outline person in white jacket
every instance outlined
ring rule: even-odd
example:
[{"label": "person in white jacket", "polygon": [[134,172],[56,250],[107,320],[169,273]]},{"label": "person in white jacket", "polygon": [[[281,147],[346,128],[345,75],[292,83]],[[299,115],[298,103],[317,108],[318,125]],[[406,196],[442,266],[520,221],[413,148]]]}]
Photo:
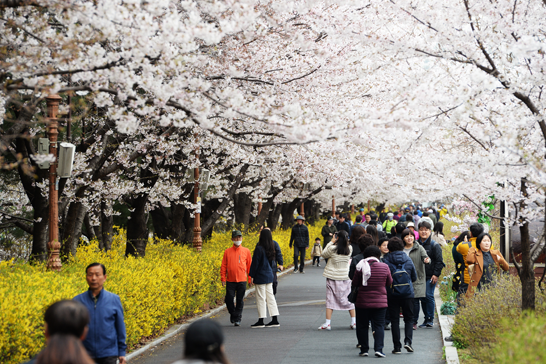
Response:
[{"label": "person in white jacket", "polygon": [[340,231],[325,248],[321,256],[328,260],[322,276],[326,277],[326,286],[327,290],[326,299],[326,322],[320,326],[318,330],[331,330],[331,318],[334,310],[342,310],[349,311],[351,322],[350,328],[354,330],[356,326],[355,309],[354,304],[350,303],[347,298],[351,290],[351,281],[348,275],[351,258],[352,248],[349,243],[348,234],[344,231]]}]

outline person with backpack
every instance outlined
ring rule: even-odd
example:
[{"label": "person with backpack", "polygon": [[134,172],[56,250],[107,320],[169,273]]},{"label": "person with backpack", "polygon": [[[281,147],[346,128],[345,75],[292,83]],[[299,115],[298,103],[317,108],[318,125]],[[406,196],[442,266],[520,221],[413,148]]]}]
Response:
[{"label": "person with backpack", "polygon": [[419,224],[420,243],[427,253],[431,260],[431,263],[426,265],[425,269],[426,277],[426,297],[417,299],[415,301],[415,309],[414,314],[416,318],[414,321],[418,321],[419,311],[419,301],[421,304],[425,318],[423,324],[419,325],[420,328],[433,328],[435,303],[434,296],[434,292],[435,288],[444,266],[441,246],[431,239],[432,225],[427,221],[422,218]]},{"label": "person with backpack", "polygon": [[394,237],[388,240],[388,247],[389,253],[384,256],[384,262],[389,267],[393,281],[392,286],[387,287],[388,299],[388,310],[391,323],[392,337],[394,349],[392,354],[400,354],[402,346],[400,340],[400,317],[399,315],[401,308],[405,325],[404,348],[410,353],[414,351],[412,346],[413,328],[413,304],[414,291],[413,284],[417,279],[416,270],[412,261],[407,254],[403,253],[404,245],[401,239]]},{"label": "person with backpack", "polygon": [[385,316],[388,305],[386,287],[392,285],[393,280],[388,267],[385,263],[380,262],[381,253],[378,246],[373,245],[367,247],[362,254],[364,258],[358,264],[352,282],[352,286],[359,287],[355,304],[356,310],[356,327],[358,343],[360,346],[360,351],[359,356],[368,356],[369,345],[368,338],[368,330],[370,319],[372,323],[372,329],[374,340],[374,346],[375,356],[381,358],[386,357],[383,352],[384,342],[384,336]]}]

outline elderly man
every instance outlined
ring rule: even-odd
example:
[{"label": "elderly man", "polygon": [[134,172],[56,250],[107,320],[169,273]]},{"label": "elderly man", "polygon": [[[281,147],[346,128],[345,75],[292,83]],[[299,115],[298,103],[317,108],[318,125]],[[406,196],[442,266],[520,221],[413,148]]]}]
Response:
[{"label": "elderly man", "polygon": [[297,224],[292,228],[289,246],[291,249],[294,245],[294,273],[298,273],[298,257],[299,259],[299,272],[303,274],[304,272],[304,267],[306,250],[309,246],[309,232],[307,226],[304,225],[304,217],[300,215],[296,218]]},{"label": "elderly man", "polygon": [[89,332],[83,343],[89,354],[97,364],[116,364],[119,359],[119,364],[126,364],[126,331],[124,321],[124,312],[119,296],[113,293],[106,291],[103,286],[107,278],[105,265],[98,263],[92,263],[86,269],[86,278],[89,288],[87,291],[75,297],[74,300],[82,303],[88,309],[90,316]]},{"label": "elderly man", "polygon": [[[236,326],[240,326],[242,318],[242,313],[244,305],[244,296],[246,291],[247,283],[251,284],[249,274],[252,259],[251,254],[249,249],[241,246],[242,242],[242,233],[235,229],[232,233],[232,239],[233,245],[224,251],[221,267],[221,277],[222,285],[226,287],[225,303],[230,315],[230,322]],[[234,305],[234,298],[236,298],[236,305]]]}]

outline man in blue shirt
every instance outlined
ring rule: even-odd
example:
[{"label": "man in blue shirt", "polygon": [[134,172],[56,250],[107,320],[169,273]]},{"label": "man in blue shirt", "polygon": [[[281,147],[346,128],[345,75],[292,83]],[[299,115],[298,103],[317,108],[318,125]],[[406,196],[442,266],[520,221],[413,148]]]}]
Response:
[{"label": "man in blue shirt", "polygon": [[81,302],[87,307],[90,315],[89,331],[87,336],[83,343],[89,354],[94,360],[96,364],[115,364],[119,358],[119,364],[126,364],[126,329],[125,329],[123,308],[119,296],[105,290],[103,286],[106,280],[106,270],[105,266],[99,263],[92,263],[86,269],[86,279],[90,290],[75,297],[74,300]]}]

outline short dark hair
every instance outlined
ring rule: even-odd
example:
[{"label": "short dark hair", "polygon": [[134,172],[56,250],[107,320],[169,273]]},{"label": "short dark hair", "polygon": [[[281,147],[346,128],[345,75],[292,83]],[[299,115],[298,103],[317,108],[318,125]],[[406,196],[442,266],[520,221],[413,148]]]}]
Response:
[{"label": "short dark hair", "polygon": [[88,269],[93,267],[98,266],[102,267],[103,273],[103,275],[106,275],[106,269],[104,265],[100,263],[94,262],[96,263],[92,263],[87,266],[85,271],[86,271],[87,274],[88,270]]},{"label": "short dark hair", "polygon": [[317,240],[320,241],[322,240],[318,237],[314,240],[317,241]]},{"label": "short dark hair", "polygon": [[476,238],[485,231],[483,225],[477,222],[470,224],[469,230],[473,238]]},{"label": "short dark hair", "polygon": [[44,320],[47,324],[47,329],[50,336],[57,334],[63,334],[72,335],[79,338],[83,335],[85,327],[89,324],[90,317],[87,308],[80,302],[73,300],[62,300],[54,303],[46,309],[44,316]]},{"label": "short dark hair", "polygon": [[482,241],[485,236],[488,236],[492,244],[493,241],[491,236],[487,233],[483,233],[479,235],[476,240],[476,246],[475,248],[481,251],[481,247],[480,245]]},{"label": "short dark hair", "polygon": [[370,218],[372,214],[369,212],[368,212],[364,214],[366,215],[364,216],[370,216]]},{"label": "short dark hair", "polygon": [[370,216],[371,220],[373,220],[377,221],[378,216],[374,213],[371,213]]},{"label": "short dark hair", "polygon": [[416,209],[414,212],[414,215],[418,215],[418,211]]},{"label": "short dark hair", "polygon": [[378,244],[376,245],[380,246],[384,243],[383,242],[387,241],[388,243],[388,238],[384,237],[383,237],[378,240]]},{"label": "short dark hair", "polygon": [[422,216],[427,217],[429,216],[429,214],[426,210],[426,212],[423,212]]},{"label": "short dark hair", "polygon": [[359,223],[362,221],[362,217],[361,215],[357,215],[355,219],[356,222]]},{"label": "short dark hair", "polygon": [[395,230],[397,234],[400,234],[406,229],[406,225],[404,223],[400,223],[400,222],[396,224],[395,229]]},{"label": "short dark hair", "polygon": [[394,237],[388,240],[388,246],[389,252],[402,251],[404,248],[404,244],[401,239],[397,237]]},{"label": "short dark hair", "polygon": [[395,211],[393,215],[398,215],[398,211]]},{"label": "short dark hair", "polygon": [[365,258],[373,257],[377,258],[380,258],[381,256],[381,252],[378,246],[372,245],[373,246],[368,246],[363,252],[364,259]]},{"label": "short dark hair", "polygon": [[409,212],[407,215],[406,213],[406,222],[414,222],[413,217]]},{"label": "short dark hair", "polygon": [[361,235],[359,239],[357,240],[357,244],[362,252],[363,251],[366,249],[366,248],[375,244],[375,242],[372,236],[371,235],[366,233],[366,234]]},{"label": "short dark hair", "polygon": [[424,227],[430,230],[432,229],[431,224],[427,221],[420,221],[418,225],[418,228]]}]

